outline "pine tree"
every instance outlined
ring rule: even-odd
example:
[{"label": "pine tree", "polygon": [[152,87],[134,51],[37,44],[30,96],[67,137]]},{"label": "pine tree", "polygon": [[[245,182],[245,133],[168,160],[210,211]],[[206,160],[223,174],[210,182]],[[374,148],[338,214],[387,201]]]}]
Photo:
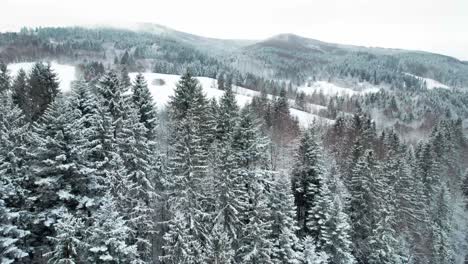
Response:
[{"label": "pine tree", "polygon": [[[14,213],[6,206],[5,202],[0,195],[0,262],[6,264],[13,263],[20,260],[28,255],[19,245],[20,240],[24,238],[28,233],[20,228],[14,224],[15,220],[18,216],[18,214]],[[6,193],[8,188],[12,187],[4,184],[3,181],[0,181],[0,193]]]},{"label": "pine tree", "polygon": [[243,177],[248,178],[243,180],[244,184],[242,199],[243,205],[243,209],[241,215],[244,225],[240,233],[242,237],[241,237],[239,245],[236,251],[236,258],[241,263],[273,263],[272,256],[274,253],[274,246],[271,240],[269,239],[271,235],[271,221],[267,196],[265,192],[265,186],[262,182],[262,179],[266,176],[260,172],[245,173]]},{"label": "pine tree", "polygon": [[10,90],[10,84],[11,86],[10,80],[11,82],[6,63],[0,62],[0,93],[2,93],[8,90]]},{"label": "pine tree", "polygon": [[432,250],[432,261],[435,263],[453,263],[455,259],[455,256],[451,242],[451,237],[453,230],[453,213],[450,204],[451,203],[447,187],[446,186],[442,186],[439,193],[435,195],[436,202],[435,207],[433,210],[432,231],[433,246]]},{"label": "pine tree", "polygon": [[28,81],[30,99],[31,107],[31,119],[34,121],[38,120],[39,118],[53,101],[59,92],[59,85],[56,73],[51,69],[50,63],[45,64],[41,62],[37,62],[33,67],[29,76]]},{"label": "pine tree", "polygon": [[132,87],[132,101],[138,111],[139,111],[140,123],[143,123],[148,131],[147,136],[149,140],[154,140],[156,135],[157,119],[157,112],[154,105],[153,100],[144,77],[142,74],[138,74],[135,79],[134,83]]},{"label": "pine tree", "polygon": [[318,234],[316,239],[317,243],[317,249],[326,253],[329,258],[329,263],[338,264],[348,264],[355,263],[355,259],[351,253],[351,240],[350,236],[351,228],[348,217],[344,210],[340,197],[336,194],[332,194],[329,188],[330,180],[328,176],[322,183],[316,198],[316,202],[309,214],[310,219],[306,219],[310,229],[315,230]]},{"label": "pine tree", "polygon": [[117,76],[115,72],[109,71],[101,78],[99,84],[98,88],[98,92],[101,97],[100,100],[103,107],[107,108],[111,115],[114,128],[114,138],[122,126],[122,124],[125,113],[125,100],[123,94],[123,87]]},{"label": "pine tree", "polygon": [[22,110],[25,116],[29,118],[31,113],[30,88],[27,81],[27,76],[26,72],[22,69],[20,69],[17,74],[13,82],[12,87],[12,95],[14,103]]},{"label": "pine tree", "polygon": [[[205,131],[201,123],[203,118],[206,117],[207,101],[197,80],[188,72],[181,77],[176,87],[175,96],[171,98],[169,105],[169,111],[171,131],[171,150],[172,154],[169,171],[171,175],[171,180],[169,188],[170,198],[169,203],[173,216],[168,225],[168,231],[165,235],[165,254],[162,259],[171,263],[197,263],[203,260],[203,248],[205,244],[208,224],[202,222],[207,214],[207,209],[204,204],[206,188],[207,168],[207,156],[205,143],[202,139]],[[191,250],[181,250],[179,243],[187,245]],[[178,240],[183,237],[183,241]]]},{"label": "pine tree", "polygon": [[[309,216],[316,202],[318,193],[325,174],[322,150],[318,142],[314,131],[305,131],[301,139],[296,158],[296,162],[293,168],[292,175],[292,187],[295,199],[295,203],[297,208],[297,219],[299,226],[299,236],[311,235],[314,239],[318,239],[318,230],[315,230],[317,223],[315,223],[313,218]],[[307,223],[308,219],[312,222]]]},{"label": "pine tree", "polygon": [[155,228],[153,223],[154,211],[154,199],[156,198],[153,167],[154,157],[153,149],[146,136],[147,130],[143,123],[140,123],[137,110],[132,108],[128,108],[121,131],[117,135],[116,142],[119,149],[119,154],[122,159],[125,170],[124,180],[127,185],[121,185],[123,188],[120,194],[124,200],[119,205],[124,213],[125,220],[128,220],[128,225],[132,228],[134,232],[131,237],[134,239],[141,257],[148,260],[150,256],[151,248],[150,240]]},{"label": "pine tree", "polygon": [[303,240],[303,263],[306,264],[324,264],[328,263],[328,256],[323,252],[317,251],[316,246],[316,241],[311,237],[309,236],[305,236]]},{"label": "pine tree", "polygon": [[375,174],[377,171],[377,165],[372,151],[366,151],[362,157],[358,161],[351,173],[352,176],[350,190],[351,196],[350,211],[351,221],[353,228],[352,238],[354,255],[359,262],[366,261],[369,253],[369,239],[375,226],[378,204],[377,206],[378,199],[374,190],[375,178]]},{"label": "pine tree", "polygon": [[30,233],[26,229],[27,212],[23,211],[24,204],[27,199],[27,194],[24,185],[26,169],[26,144],[25,140],[28,130],[25,119],[18,107],[14,105],[13,101],[9,93],[5,92],[0,94],[0,137],[2,140],[0,147],[0,247],[0,258],[2,262],[11,263],[27,256],[26,252],[26,247],[23,242],[25,237]]},{"label": "pine tree", "polygon": [[290,183],[288,177],[276,177],[273,183],[270,192],[270,205],[272,226],[271,239],[274,244],[273,258],[275,263],[290,264],[301,263],[302,257],[301,253],[300,242],[296,235],[298,228],[296,223],[295,214],[296,212],[294,202],[294,197],[291,192]]},{"label": "pine tree", "polygon": [[224,95],[221,97],[218,110],[217,129],[217,137],[219,141],[224,142],[228,142],[233,132],[238,119],[239,108],[236,100],[235,95],[232,90],[232,87],[226,87]]},{"label": "pine tree", "polygon": [[122,85],[123,92],[125,92],[129,89],[132,84],[129,75],[128,70],[126,66],[124,66],[121,70],[120,81]]},{"label": "pine tree", "polygon": [[205,259],[207,263],[221,264],[222,263],[231,264],[235,263],[235,252],[233,248],[232,240],[231,240],[229,234],[225,231],[225,227],[217,221],[211,231],[210,238],[207,242],[206,249],[207,253]]},{"label": "pine tree", "polygon": [[83,191],[87,189],[87,175],[79,169],[78,160],[77,144],[80,138],[80,131],[75,129],[72,125],[71,121],[76,119],[76,113],[70,110],[68,103],[62,96],[54,102],[41,118],[40,122],[34,125],[32,137],[33,144],[31,154],[30,184],[29,189],[33,198],[30,206],[30,210],[34,210],[34,224],[32,228],[33,235],[33,239],[42,245],[37,248],[36,257],[39,257],[40,251],[49,244],[44,239],[48,236],[54,236],[54,225],[67,208],[74,210],[78,208],[81,200]]},{"label": "pine tree", "polygon": [[111,194],[106,194],[102,199],[101,203],[102,203],[94,218],[91,226],[86,229],[87,236],[85,240],[87,247],[86,262],[91,263],[135,263],[139,259],[136,245],[130,245],[126,243],[130,238],[131,232],[131,228],[129,228],[126,221],[120,214],[114,199]]},{"label": "pine tree", "polygon": [[53,250],[47,253],[48,263],[61,264],[69,264],[82,263],[86,255],[85,250],[87,246],[83,240],[85,236],[84,235],[85,223],[81,220],[68,213],[64,213],[55,225],[56,235],[50,238],[52,240]]}]

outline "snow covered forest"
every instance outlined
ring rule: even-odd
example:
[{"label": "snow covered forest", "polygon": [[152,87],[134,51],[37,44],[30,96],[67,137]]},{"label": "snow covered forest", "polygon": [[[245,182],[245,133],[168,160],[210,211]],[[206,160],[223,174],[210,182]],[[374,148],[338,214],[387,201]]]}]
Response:
[{"label": "snow covered forest", "polygon": [[[248,71],[258,58],[272,51],[255,44],[240,59],[229,64],[222,50],[213,50],[214,55],[207,56],[204,49],[193,50],[177,39],[155,38],[161,50],[152,49],[151,34],[125,31],[47,28],[0,35],[0,61],[0,104],[0,263],[104,263],[323,264],[465,264],[468,247],[468,141],[465,121],[468,117],[468,94],[462,69],[450,79],[451,60],[438,69],[429,67],[416,74],[411,68],[420,57],[409,54],[364,54],[362,50],[354,51],[323,66],[308,62],[297,72],[293,62],[270,54],[263,73]],[[182,74],[166,104],[159,106],[154,81],[145,78],[145,70],[161,73]],[[61,90],[60,76],[46,60],[53,59],[73,64],[79,69],[69,91]],[[214,78],[220,97],[207,96],[198,76]],[[10,71],[6,63],[38,60],[29,70]],[[306,113],[317,118],[310,122],[301,121],[296,113]],[[107,38],[120,40],[113,48],[102,49]],[[71,43],[46,41],[67,39],[71,36],[87,39]],[[432,54],[426,65],[431,65],[440,58]],[[398,70],[387,62],[401,59]],[[323,90],[308,91],[319,84]],[[251,98],[238,102],[248,92]],[[388,66],[370,70],[375,64]],[[348,91],[338,85],[354,87]]]}]

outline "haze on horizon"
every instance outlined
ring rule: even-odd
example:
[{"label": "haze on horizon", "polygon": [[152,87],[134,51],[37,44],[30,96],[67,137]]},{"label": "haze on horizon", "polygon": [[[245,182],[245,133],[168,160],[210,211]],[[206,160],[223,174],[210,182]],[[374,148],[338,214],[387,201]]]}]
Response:
[{"label": "haze on horizon", "polygon": [[78,1],[50,0],[2,0],[0,12],[0,31],[16,31],[23,27],[88,25],[105,24],[126,26],[138,22],[155,23],[186,32],[209,37],[237,39],[262,39],[281,33],[291,33],[328,42],[378,47],[420,50],[444,54],[468,61],[468,1],[464,0],[331,0],[286,0],[259,1],[239,0],[235,1],[209,0],[190,1],[178,0],[165,1],[157,0],[82,0]]}]

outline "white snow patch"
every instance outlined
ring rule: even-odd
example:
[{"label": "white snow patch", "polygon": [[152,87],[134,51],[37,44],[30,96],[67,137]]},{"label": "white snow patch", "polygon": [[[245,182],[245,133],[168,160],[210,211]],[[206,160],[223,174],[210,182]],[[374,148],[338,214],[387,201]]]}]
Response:
[{"label": "white snow patch", "polygon": [[310,113],[291,108],[290,107],[290,112],[292,116],[296,117],[299,122],[299,124],[306,128],[313,124],[318,124],[329,125],[334,123],[334,120],[333,120],[326,118]]},{"label": "white snow patch", "polygon": [[[159,108],[164,108],[169,101],[171,96],[173,96],[176,85],[180,78],[180,75],[175,75],[156,73],[142,73],[148,84],[148,87],[154,100]],[[292,115],[296,117],[301,125],[306,127],[315,121],[316,122],[324,122],[328,124],[334,121],[311,113],[291,108],[290,110]],[[196,77],[202,87],[204,92],[208,98],[214,98],[218,99],[222,97],[224,91],[217,89],[217,81],[214,79],[206,77]],[[233,89],[237,101],[240,106],[244,106],[250,102],[254,96],[259,96],[260,92],[242,87],[234,86]],[[327,107],[311,104],[310,107],[313,112]],[[137,73],[133,72],[129,74],[131,80],[135,80]],[[271,95],[267,96],[271,99]]]},{"label": "white snow patch", "polygon": [[[148,87],[158,107],[165,107],[169,101],[170,97],[174,95],[174,91],[181,76],[177,75],[164,74],[156,73],[142,73],[148,84]],[[196,77],[202,87],[204,92],[208,98],[214,98],[219,99],[224,93],[224,91],[217,89],[216,80],[206,77]],[[252,100],[252,96],[257,92],[240,87],[233,87],[239,105],[244,106]],[[133,81],[138,73],[133,72],[129,74]]]},{"label": "white snow patch", "polygon": [[450,89],[452,88],[436,80],[430,78],[426,78],[409,73],[405,73],[405,74],[416,78],[423,82],[425,82],[427,89],[430,90],[435,88]]},{"label": "white snow patch", "polygon": [[[74,66],[56,63],[57,62],[51,62],[51,66],[52,70],[58,75],[58,80],[60,83],[59,87],[63,93],[64,92],[70,91],[72,81],[76,80],[76,70]],[[13,79],[17,74],[20,69],[22,69],[28,73],[30,72],[35,62],[24,62],[20,63],[7,64],[7,67]]]},{"label": "white snow patch", "polygon": [[377,93],[380,89],[376,87],[371,86],[367,86],[363,83],[358,84],[360,91],[355,90],[350,88],[342,87],[332,83],[325,81],[314,81],[309,88],[309,86],[302,86],[298,87],[297,92],[303,92],[308,95],[316,94],[321,93],[327,96],[350,96],[371,93]]}]

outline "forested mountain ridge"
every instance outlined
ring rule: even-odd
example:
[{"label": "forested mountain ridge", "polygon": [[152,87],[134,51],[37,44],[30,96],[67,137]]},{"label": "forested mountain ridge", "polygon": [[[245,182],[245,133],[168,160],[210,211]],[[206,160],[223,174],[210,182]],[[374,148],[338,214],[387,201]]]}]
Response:
[{"label": "forested mountain ridge", "polygon": [[433,79],[453,87],[468,87],[468,65],[460,60],[447,56],[425,52],[366,47],[328,43],[291,34],[282,34],[263,40],[226,40],[204,37],[178,31],[162,26],[151,24],[137,24],[124,29],[113,27],[87,28],[48,28],[24,29],[19,33],[1,33],[0,38],[0,58],[7,62],[41,59],[53,59],[60,58],[75,61],[85,59],[109,61],[128,52],[140,68],[149,69],[156,67],[165,68],[168,73],[182,73],[182,68],[189,66],[201,72],[203,76],[213,77],[215,71],[250,73],[270,79],[292,80],[299,85],[310,77],[325,78],[330,76],[340,78],[351,77],[377,83],[391,83],[391,79],[401,78],[406,73]]}]

